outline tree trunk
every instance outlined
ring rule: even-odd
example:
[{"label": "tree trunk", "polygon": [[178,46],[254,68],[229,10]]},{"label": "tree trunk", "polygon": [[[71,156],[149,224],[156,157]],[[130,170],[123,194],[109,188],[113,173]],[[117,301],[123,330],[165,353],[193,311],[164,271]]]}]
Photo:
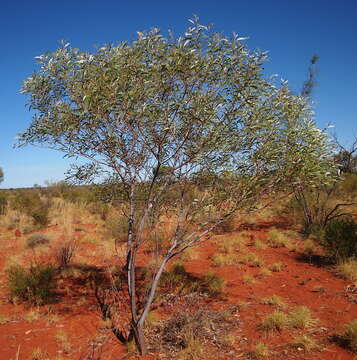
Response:
[{"label": "tree trunk", "polygon": [[133,323],[132,322],[131,329],[132,336],[128,336],[130,337],[134,337],[135,343],[140,355],[146,355],[147,353],[147,346],[145,336],[143,330],[143,326],[139,324]]}]

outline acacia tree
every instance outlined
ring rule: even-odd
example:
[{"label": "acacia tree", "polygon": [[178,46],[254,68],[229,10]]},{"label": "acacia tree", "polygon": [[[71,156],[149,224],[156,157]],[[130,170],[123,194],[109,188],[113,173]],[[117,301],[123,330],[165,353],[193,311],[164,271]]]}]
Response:
[{"label": "acacia tree", "polygon": [[0,168],[0,183],[3,182],[4,178],[4,174],[2,168]]},{"label": "acacia tree", "polygon": [[[279,85],[264,76],[262,66],[267,58],[266,53],[249,50],[244,44],[244,39],[235,35],[228,37],[213,32],[193,19],[185,34],[177,38],[170,34],[165,38],[156,27],[148,32],[139,32],[136,41],[104,46],[94,53],[82,52],[65,43],[56,51],[37,57],[40,69],[24,82],[22,92],[29,95],[29,105],[35,112],[30,126],[20,137],[20,145],[31,144],[43,146],[61,151],[70,157],[80,157],[89,161],[76,167],[76,175],[83,180],[91,176],[107,174],[120,189],[127,205],[127,220],[126,253],[127,289],[130,301],[131,322],[127,331],[113,327],[113,332],[123,341],[134,338],[140,353],[146,353],[143,325],[153,303],[161,275],[170,260],[187,249],[203,241],[212,230],[239,209],[254,206],[262,196],[303,182],[309,183],[326,179],[330,165],[328,143],[325,134],[315,127],[309,107],[304,97],[292,95],[286,82]],[[167,235],[158,248],[156,265],[145,298],[139,302],[135,272],[139,250],[146,244],[145,230],[155,216],[159,219],[164,207],[174,223],[173,231]]]}]

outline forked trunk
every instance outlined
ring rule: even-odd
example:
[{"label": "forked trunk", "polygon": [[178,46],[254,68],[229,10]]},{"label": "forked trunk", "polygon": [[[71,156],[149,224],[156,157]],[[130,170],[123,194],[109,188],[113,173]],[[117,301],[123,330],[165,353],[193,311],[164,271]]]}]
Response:
[{"label": "forked trunk", "polygon": [[136,346],[141,356],[142,355],[146,355],[147,353],[147,346],[145,336],[143,330],[143,326],[138,324],[133,323],[132,325],[131,332],[136,344]]}]

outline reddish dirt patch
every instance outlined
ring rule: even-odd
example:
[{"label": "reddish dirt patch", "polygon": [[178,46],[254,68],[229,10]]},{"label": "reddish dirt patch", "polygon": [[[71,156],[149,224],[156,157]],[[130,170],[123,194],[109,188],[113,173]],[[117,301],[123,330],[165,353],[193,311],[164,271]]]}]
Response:
[{"label": "reddish dirt patch", "polygon": [[[197,250],[199,255],[196,259],[184,262],[187,271],[200,278],[210,270],[225,279],[227,284],[222,298],[206,302],[209,307],[225,308],[231,305],[240,305],[240,322],[235,332],[237,353],[226,357],[230,359],[240,358],[241,354],[248,354],[258,342],[267,343],[272,351],[271,360],[278,359],[340,360],[355,359],[354,355],[331,341],[332,336],[341,333],[344,323],[357,318],[357,300],[354,294],[348,290],[348,282],[336,277],[331,268],[316,265],[302,258],[299,251],[293,252],[285,248],[274,248],[258,249],[253,245],[254,239],[266,243],[267,233],[273,226],[288,229],[287,224],[271,220],[260,222],[254,226],[242,226],[235,232],[217,235],[203,243]],[[70,275],[60,281],[56,303],[39,308],[40,316],[31,322],[27,319],[29,311],[34,310],[21,305],[13,305],[8,302],[6,279],[6,274],[2,271],[0,277],[1,281],[0,294],[0,313],[3,324],[0,325],[0,359],[17,359],[15,354],[19,353],[18,360],[29,359],[34,349],[41,348],[52,360],[59,356],[70,359],[81,359],[95,349],[97,353],[102,352],[101,360],[123,359],[127,349],[117,341],[110,331],[103,323],[95,299],[80,278]],[[315,326],[309,330],[285,329],[279,333],[269,335],[258,329],[259,325],[264,317],[274,311],[273,306],[261,304],[262,298],[277,295],[287,304],[286,313],[300,304],[309,307],[317,321]],[[244,265],[214,267],[211,256],[219,251],[217,244],[221,240],[240,235],[243,230],[248,240],[246,245],[236,252],[236,256],[242,256],[249,252],[256,253],[264,262],[264,267],[269,267],[272,263],[280,262],[284,264],[283,270],[267,276],[259,276],[261,268]],[[0,269],[4,270],[10,256],[23,254],[28,264],[33,253],[24,249],[23,235],[20,239],[14,232],[1,229]],[[79,256],[85,256],[86,266],[101,267],[115,262],[115,257],[106,259],[98,252],[96,243],[88,243],[80,246]],[[292,349],[288,344],[295,336],[308,333],[322,346],[323,350],[306,353]],[[81,229],[76,231],[76,235],[80,241],[86,235],[94,235],[96,228],[90,225],[81,225]],[[66,353],[57,334],[62,331],[66,333],[71,346]],[[175,306],[168,308],[161,306],[158,310],[162,315],[175,313]],[[247,284],[243,280],[246,275],[255,276],[256,283]],[[46,231],[56,235],[57,228],[53,226]],[[42,257],[50,259],[52,250],[50,249]],[[80,271],[85,261],[81,261],[76,270]],[[145,359],[156,359],[156,355]],[[140,262],[144,264],[143,257]],[[301,240],[295,240],[301,244]]]}]

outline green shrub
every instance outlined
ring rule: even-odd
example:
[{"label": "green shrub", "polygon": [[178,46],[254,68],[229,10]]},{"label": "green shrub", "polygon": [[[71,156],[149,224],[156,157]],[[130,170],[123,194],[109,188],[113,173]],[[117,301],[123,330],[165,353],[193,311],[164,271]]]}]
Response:
[{"label": "green shrub", "polygon": [[335,260],[341,260],[357,256],[357,224],[353,220],[345,218],[347,219],[341,219],[333,220],[327,224],[324,234],[324,238],[322,244],[324,247],[328,256],[329,256]]},{"label": "green shrub", "polygon": [[49,215],[50,203],[48,199],[42,198],[38,192],[31,191],[19,191],[14,197],[11,202],[12,207],[17,210],[33,218],[36,225],[43,226],[48,225],[49,221]]},{"label": "green shrub", "polygon": [[55,274],[54,268],[50,265],[42,264],[36,264],[27,269],[19,265],[12,266],[6,271],[7,273],[10,294],[11,300],[23,300],[35,305],[42,305],[47,303],[51,300],[55,286],[54,274]]}]

